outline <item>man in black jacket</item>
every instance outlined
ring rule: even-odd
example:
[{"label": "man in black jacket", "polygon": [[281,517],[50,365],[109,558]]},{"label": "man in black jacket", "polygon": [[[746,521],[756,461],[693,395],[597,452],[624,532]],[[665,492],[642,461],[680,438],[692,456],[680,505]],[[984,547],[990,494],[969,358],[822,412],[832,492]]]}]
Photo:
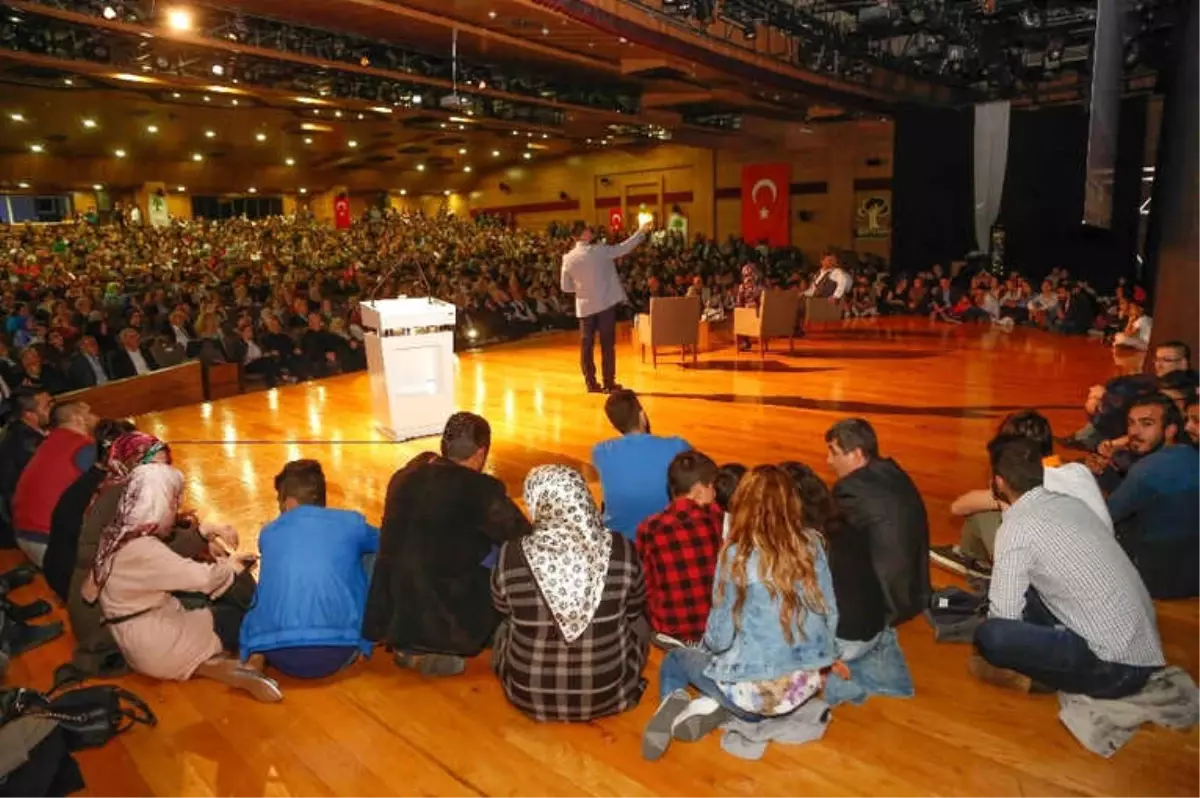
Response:
[{"label": "man in black jacket", "polygon": [[381,527],[379,551],[370,586],[363,624],[363,636],[396,650],[396,665],[415,668],[425,675],[451,675],[463,672],[466,657],[475,656],[489,645],[500,619],[492,603],[489,568],[484,565],[500,544],[531,533],[531,525],[497,479],[482,472],[490,445],[490,427],[484,418],[461,411],[450,418],[443,432],[440,457],[428,452],[417,457],[393,476],[388,489]]},{"label": "man in black jacket", "polygon": [[836,423],[825,435],[828,451],[828,462],[839,478],[833,491],[843,528],[840,534],[857,536],[866,540],[873,572],[882,590],[887,623],[893,627],[912,618],[927,608],[931,590],[929,579],[929,530],[926,510],[915,484],[893,459],[879,457],[877,436],[870,424],[863,419],[851,418]]},{"label": "man in black jacket", "polygon": [[127,328],[121,331],[120,338],[121,346],[114,351],[109,353],[108,360],[109,371],[113,379],[122,379],[149,373],[159,368],[148,348],[141,345],[139,332],[131,328]]},{"label": "man in black jacket", "polygon": [[0,549],[15,547],[11,510],[13,496],[21,474],[46,436],[50,421],[52,402],[49,392],[37,388],[14,391],[12,398],[13,409],[12,419],[0,434]]},{"label": "man in black jacket", "polygon": [[90,336],[85,336],[80,339],[77,353],[71,358],[67,373],[70,389],[81,389],[105,384],[110,378],[106,365],[101,358],[98,344],[95,338]]}]

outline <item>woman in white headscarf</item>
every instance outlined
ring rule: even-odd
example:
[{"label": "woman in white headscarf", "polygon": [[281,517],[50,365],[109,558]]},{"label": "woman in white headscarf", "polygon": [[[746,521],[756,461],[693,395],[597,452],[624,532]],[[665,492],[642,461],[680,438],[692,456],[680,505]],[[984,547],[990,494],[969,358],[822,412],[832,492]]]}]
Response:
[{"label": "woman in white headscarf", "polygon": [[[218,557],[212,562],[203,562],[178,555],[163,540],[175,527],[184,482],[182,474],[168,463],[152,462],[133,468],[114,517],[101,534],[92,569],[85,579],[81,593],[85,602],[99,602],[106,624],[131,669],[156,679],[185,681],[195,675],[208,676],[249,692],[262,701],[278,701],[283,697],[276,683],[259,672],[241,666],[237,659],[225,653],[231,646],[236,650],[237,628],[240,624],[239,613],[222,613],[220,622],[209,606],[188,610],[174,593],[199,593],[215,600],[231,588],[236,577],[255,561],[255,555],[239,554]],[[218,545],[214,547],[223,554],[228,550]]]},{"label": "woman in white headscarf", "polygon": [[532,535],[503,544],[492,578],[493,604],[505,618],[496,634],[492,664],[512,705],[537,720],[584,721],[621,712],[638,704],[646,683],[640,675],[646,661],[649,630],[645,617],[645,589],[639,558],[631,541],[602,527],[597,508],[581,473],[564,465],[550,465],[534,468],[525,480],[524,499],[533,524]]}]

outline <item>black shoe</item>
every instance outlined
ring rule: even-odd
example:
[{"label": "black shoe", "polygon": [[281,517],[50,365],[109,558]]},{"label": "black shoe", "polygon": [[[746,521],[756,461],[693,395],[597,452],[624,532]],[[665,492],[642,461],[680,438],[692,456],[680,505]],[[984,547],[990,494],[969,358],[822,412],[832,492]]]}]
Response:
[{"label": "black shoe", "polygon": [[603,393],[604,389],[600,385],[596,384],[590,384],[586,386],[587,392],[592,393]]},{"label": "black shoe", "polygon": [[963,554],[956,546],[948,545],[930,547],[929,556],[934,564],[952,572],[982,579],[990,579],[991,573],[991,565],[980,561]]},{"label": "black shoe", "polygon": [[603,393],[607,394],[611,394],[620,391],[625,390],[621,384],[617,383],[613,383],[610,385],[608,385],[603,388]]}]

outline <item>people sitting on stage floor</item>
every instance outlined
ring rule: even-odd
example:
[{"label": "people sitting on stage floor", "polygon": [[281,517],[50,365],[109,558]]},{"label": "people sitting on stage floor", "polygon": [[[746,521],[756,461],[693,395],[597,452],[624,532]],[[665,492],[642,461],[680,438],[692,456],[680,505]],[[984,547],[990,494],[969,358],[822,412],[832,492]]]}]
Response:
[{"label": "people sitting on stage floor", "polygon": [[995,559],[989,593],[989,616],[977,629],[974,640],[976,650],[969,667],[973,676],[999,685],[1024,690],[1036,688],[1106,698],[1120,698],[1139,692],[1151,674],[1165,665],[1152,602],[1136,569],[1098,515],[1079,499],[1045,489],[1041,449],[1036,441],[1019,436],[999,436],[989,444],[993,489],[1004,507],[1004,520],[996,539]]},{"label": "people sitting on stage floor", "polygon": [[710,610],[713,579],[723,538],[724,514],[715,500],[714,483],[718,468],[710,458],[696,451],[687,451],[676,456],[668,467],[667,480],[671,501],[662,511],[648,517],[638,526],[635,541],[645,577],[647,614],[656,639],[667,646],[695,643],[701,639]]},{"label": "people sitting on stage floor", "polygon": [[565,465],[542,465],[531,470],[525,480],[524,499],[532,520],[532,534],[504,543],[491,576],[492,601],[502,619],[494,638],[492,666],[509,701],[520,711],[538,721],[585,721],[626,711],[637,705],[646,686],[641,674],[647,659],[650,630],[646,618],[646,596],[642,570],[633,543],[603,527],[596,505],[580,472]]},{"label": "people sitting on stage floor", "polygon": [[55,506],[65,490],[95,462],[96,448],[92,434],[97,421],[87,404],[81,401],[73,401],[54,406],[51,415],[51,430],[39,446],[20,476],[12,501],[12,520],[17,545],[39,569],[42,565],[50,533],[51,519]]},{"label": "people sitting on stage floor", "polygon": [[[990,575],[995,546],[996,533],[1002,522],[1000,503],[990,489],[975,489],[960,496],[951,504],[951,513],[964,519],[959,544],[933,547],[929,552],[932,562],[957,573],[986,578]],[[1111,534],[1113,526],[1104,498],[1093,474],[1081,463],[1064,464],[1053,453],[1053,436],[1049,421],[1037,411],[1027,410],[1011,414],[1003,420],[996,434],[1028,438],[1035,442],[1042,454],[1044,470],[1044,486],[1046,490],[1072,496],[1082,501],[1100,518]]]},{"label": "people sitting on stage floor", "polygon": [[1142,576],[1151,595],[1158,599],[1196,596],[1200,591],[1196,562],[1200,555],[1200,468],[1195,449],[1182,440],[1184,424],[1182,415],[1170,398],[1160,393],[1147,395],[1134,400],[1128,414],[1128,448],[1139,457],[1108,501],[1108,509],[1116,526],[1118,540]]},{"label": "people sitting on stage floor", "polygon": [[261,558],[255,602],[246,615],[240,629],[240,657],[244,663],[261,654],[266,664],[294,678],[317,678],[328,676],[354,662],[360,653],[369,655],[372,647],[361,635],[370,571],[379,543],[379,532],[357,511],[326,508],[326,479],[319,461],[297,460],[287,463],[275,479],[275,489],[281,515],[262,529],[258,541]]},{"label": "people sitting on stage floor", "polygon": [[[696,741],[733,716],[751,722],[791,714],[822,688],[822,670],[834,664],[838,614],[829,568],[819,532],[804,526],[801,501],[787,473],[778,466],[760,465],[745,476],[733,497],[733,526],[721,552],[710,614],[701,647],[681,647],[666,652],[660,670],[660,704],[643,733],[643,756],[653,761],[663,756],[672,740]],[[693,701],[687,691],[693,685],[702,695]]]},{"label": "people sitting on stage floor", "polygon": [[51,518],[50,529],[42,565],[42,570],[48,584],[64,603],[68,600],[71,577],[75,566],[80,536],[86,511],[108,473],[106,464],[110,447],[118,437],[135,429],[131,422],[124,420],[103,419],[96,424],[92,434],[95,440],[95,459],[90,467],[80,475],[65,489],[55,505]]},{"label": "people sitting on stage floor", "polygon": [[835,423],[825,434],[829,464],[838,478],[832,491],[842,527],[841,534],[858,536],[866,540],[874,573],[883,593],[887,624],[895,626],[919,614],[927,607],[931,591],[929,579],[929,530],[927,513],[920,494],[910,477],[893,459],[880,457],[876,432],[866,420],[850,418]]},{"label": "people sitting on stage floor", "polygon": [[678,454],[691,448],[685,440],[677,436],[665,437],[651,434],[650,422],[634,391],[624,389],[610,394],[605,403],[605,414],[621,436],[596,444],[592,451],[592,462],[599,475],[604,499],[603,510],[605,526],[634,541],[638,526],[644,519],[664,508],[670,499],[667,490],[667,470],[672,459]]},{"label": "people sitting on stage floor", "polygon": [[[200,528],[199,534],[206,539],[208,563],[179,555],[163,541],[174,531],[184,484],[182,474],[170,465],[152,462],[133,469],[114,518],[101,535],[93,567],[81,590],[84,601],[99,602],[105,621],[131,669],[155,679],[184,681],[195,675],[207,676],[248,692],[263,702],[283,699],[277,683],[258,672],[243,666],[226,652],[237,652],[239,627],[253,596],[253,580],[245,571],[257,559],[254,554],[236,554],[237,537],[230,527],[215,528],[213,535]],[[189,610],[177,594],[188,593]]]},{"label": "people sitting on stage floor", "polygon": [[[103,465],[105,474],[84,514],[72,565],[66,603],[71,630],[76,640],[72,663],[86,675],[101,676],[119,675],[127,670],[124,658],[98,604],[85,601],[82,595],[83,587],[92,572],[100,540],[105,530],[113,522],[133,469],[148,463],[171,464],[170,448],[156,437],[132,429],[118,436],[109,447]],[[184,541],[185,534],[168,537],[168,543],[186,554],[193,540]],[[47,566],[59,556],[52,532],[52,541],[47,553]],[[182,525],[189,526],[195,521],[190,516],[176,519],[176,532]]]},{"label": "people sitting on stage floor", "polygon": [[747,467],[740,463],[726,463],[720,467],[714,480],[715,502],[723,511],[723,538],[727,537],[731,520],[730,510],[732,497],[738,485],[747,471]]},{"label": "people sitting on stage floor", "polygon": [[506,493],[503,483],[482,471],[490,449],[491,433],[488,421],[473,413],[457,412],[449,418],[441,438],[441,457],[425,458],[414,467],[407,466],[395,474],[389,484],[381,528],[379,552],[370,585],[362,636],[396,650],[396,665],[415,668],[424,675],[454,675],[465,670],[464,658],[478,655],[490,642],[500,618],[492,604],[488,568],[483,564],[495,546],[530,534],[530,523]]},{"label": "people sitting on stage floor", "polygon": [[45,439],[50,422],[52,403],[50,394],[43,390],[21,389],[13,392],[12,406],[12,418],[5,427],[0,442],[0,548],[16,548],[14,532],[12,510],[13,500],[20,477],[40,445]]},{"label": "people sitting on stage floor", "polygon": [[1189,398],[1195,396],[1200,385],[1200,376],[1194,369],[1174,371],[1158,379],[1158,391],[1172,400],[1181,413],[1184,412]]}]

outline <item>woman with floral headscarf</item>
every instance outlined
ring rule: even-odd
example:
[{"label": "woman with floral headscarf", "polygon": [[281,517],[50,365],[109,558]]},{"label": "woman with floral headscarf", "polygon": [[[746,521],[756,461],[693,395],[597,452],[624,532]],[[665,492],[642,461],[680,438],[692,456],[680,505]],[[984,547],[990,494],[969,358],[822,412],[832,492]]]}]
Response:
[{"label": "woman with floral headscarf", "polygon": [[506,619],[495,633],[493,667],[511,704],[536,720],[584,721],[625,711],[638,703],[646,684],[641,675],[647,656],[649,628],[645,618],[645,588],[639,558],[631,541],[604,528],[597,508],[580,472],[561,464],[535,467],[525,480],[524,499],[533,522],[532,535],[503,544],[492,578],[493,603]]},{"label": "woman with floral headscarf", "polygon": [[175,526],[183,490],[183,475],[167,463],[152,462],[133,468],[114,517],[101,535],[92,569],[83,582],[82,597],[87,601],[98,601],[105,620],[129,666],[135,671],[157,679],[182,681],[199,674],[247,691],[261,701],[278,701],[283,697],[276,683],[257,671],[245,667],[225,652],[236,650],[243,612],[217,612],[216,605],[187,609],[176,593],[199,593],[215,599],[230,590],[237,578],[258,558],[250,553],[217,557],[214,562],[202,562],[179,555],[164,542]]}]

